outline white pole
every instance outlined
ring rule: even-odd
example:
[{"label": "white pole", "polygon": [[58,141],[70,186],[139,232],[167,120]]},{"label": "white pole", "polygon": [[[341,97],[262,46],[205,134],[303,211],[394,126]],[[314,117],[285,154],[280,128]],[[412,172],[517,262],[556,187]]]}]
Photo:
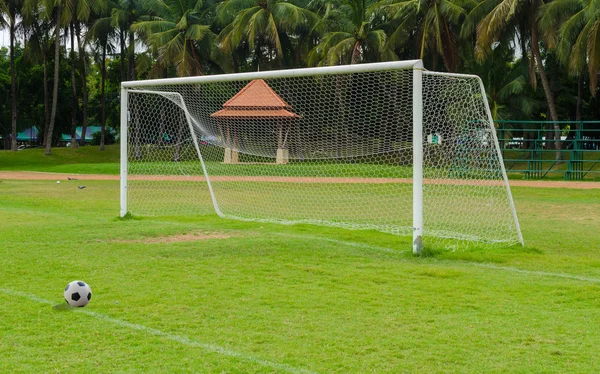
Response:
[{"label": "white pole", "polygon": [[128,94],[127,89],[121,87],[121,101],[120,134],[120,217],[124,217],[128,213],[127,194],[128,168],[128,123],[129,108],[128,107]]},{"label": "white pole", "polygon": [[423,66],[421,60],[413,66],[413,253],[417,255],[421,253],[423,244],[422,242],[423,236],[423,105],[422,88]]},{"label": "white pole", "polygon": [[424,72],[424,74],[439,76],[445,76],[457,78],[465,78],[476,79],[479,85],[481,96],[483,100],[487,117],[489,122],[489,128],[494,144],[500,167],[502,172],[504,185],[506,190],[516,229],[519,241],[523,247],[524,245],[524,241],[520,227],[516,209],[512,195],[509,183],[505,166],[499,144],[492,114],[491,113],[484,85],[481,78],[476,75],[451,73],[431,72]]},{"label": "white pole", "polygon": [[504,162],[498,140],[493,118],[490,110],[484,85],[480,77],[476,77],[480,87],[482,97],[485,104],[485,108],[489,123],[490,133],[491,133],[501,169],[504,183],[512,213],[519,241],[522,246],[524,246],[524,241],[520,227],[516,209],[510,187]]},{"label": "white pole", "polygon": [[[142,93],[158,95],[163,97],[171,101],[183,110],[186,117],[186,120],[199,158],[211,197],[216,213],[221,217],[225,217],[219,207],[205,163],[199,147],[199,142],[194,127],[194,123],[202,132],[205,128],[200,125],[193,119],[181,94],[177,92],[144,90],[134,90],[136,94]],[[176,100],[172,99],[174,95],[178,99]]]},{"label": "white pole", "polygon": [[390,70],[407,69],[417,66],[422,66],[421,60],[410,60],[408,61],[399,61],[349,65],[341,65],[324,67],[292,69],[231,74],[210,75],[187,77],[123,82],[121,87],[130,88],[138,88],[152,86],[203,83],[253,80],[256,79],[269,79],[299,77],[306,77],[320,75],[347,74],[361,73]]}]

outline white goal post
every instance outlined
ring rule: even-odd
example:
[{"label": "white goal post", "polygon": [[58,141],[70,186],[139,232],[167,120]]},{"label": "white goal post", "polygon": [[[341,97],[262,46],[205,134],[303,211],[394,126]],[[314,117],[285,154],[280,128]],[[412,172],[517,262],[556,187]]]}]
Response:
[{"label": "white goal post", "polygon": [[120,215],[184,215],[216,213],[222,217],[264,222],[321,224],[356,229],[372,229],[412,238],[413,252],[420,253],[424,244],[442,241],[449,246],[467,242],[508,245],[524,243],[482,81],[476,76],[425,71],[420,60],[406,61],[126,82],[121,84],[121,154]]}]

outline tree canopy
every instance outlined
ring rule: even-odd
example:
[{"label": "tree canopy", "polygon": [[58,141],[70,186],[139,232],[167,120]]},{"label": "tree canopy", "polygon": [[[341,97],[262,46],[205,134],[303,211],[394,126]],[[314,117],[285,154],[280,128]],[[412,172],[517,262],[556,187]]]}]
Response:
[{"label": "tree canopy", "polygon": [[598,119],[600,107],[596,102],[597,78],[600,68],[600,4],[586,0],[441,0],[90,0],[0,0],[0,26],[10,33],[10,45],[0,50],[0,132],[4,148],[16,149],[16,132],[34,126],[42,136],[48,151],[76,125],[99,125],[103,130],[118,129],[119,85],[121,81],[130,80],[329,65],[352,64],[409,59],[423,59],[426,69],[477,74],[483,79],[494,116],[499,119]]}]

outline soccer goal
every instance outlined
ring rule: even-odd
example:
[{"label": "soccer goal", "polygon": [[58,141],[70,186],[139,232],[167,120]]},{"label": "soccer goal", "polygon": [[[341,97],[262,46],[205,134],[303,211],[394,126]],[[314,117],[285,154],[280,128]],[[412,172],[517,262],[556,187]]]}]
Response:
[{"label": "soccer goal", "polygon": [[419,253],[424,242],[439,240],[509,244],[523,243],[518,221],[494,127],[481,80],[476,76],[431,72],[423,69],[421,60],[409,61],[126,82],[121,83],[121,217],[130,212],[137,215],[186,215],[215,213],[225,218],[289,224],[303,223],[376,230],[412,238],[414,252]]}]

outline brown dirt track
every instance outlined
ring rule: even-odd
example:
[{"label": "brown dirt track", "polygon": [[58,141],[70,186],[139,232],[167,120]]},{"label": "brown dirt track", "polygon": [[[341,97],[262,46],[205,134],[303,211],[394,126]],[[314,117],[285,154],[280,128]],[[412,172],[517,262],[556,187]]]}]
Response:
[{"label": "brown dirt track", "polygon": [[[355,178],[328,178],[290,177],[214,177],[210,180],[219,181],[256,181],[310,183],[386,183],[392,182],[401,183],[410,183],[408,179]],[[0,171],[0,180],[68,180],[69,177],[81,180],[119,180],[120,175],[80,174],[71,174],[21,171]],[[580,182],[558,181],[535,181],[509,180],[510,186],[516,186],[546,188],[598,189],[600,189],[600,182]],[[203,181],[204,177],[172,176],[132,176],[131,180],[169,180],[192,181]],[[443,181],[426,180],[425,183],[433,184],[444,183]],[[470,181],[463,181],[459,184],[470,184]]]}]

